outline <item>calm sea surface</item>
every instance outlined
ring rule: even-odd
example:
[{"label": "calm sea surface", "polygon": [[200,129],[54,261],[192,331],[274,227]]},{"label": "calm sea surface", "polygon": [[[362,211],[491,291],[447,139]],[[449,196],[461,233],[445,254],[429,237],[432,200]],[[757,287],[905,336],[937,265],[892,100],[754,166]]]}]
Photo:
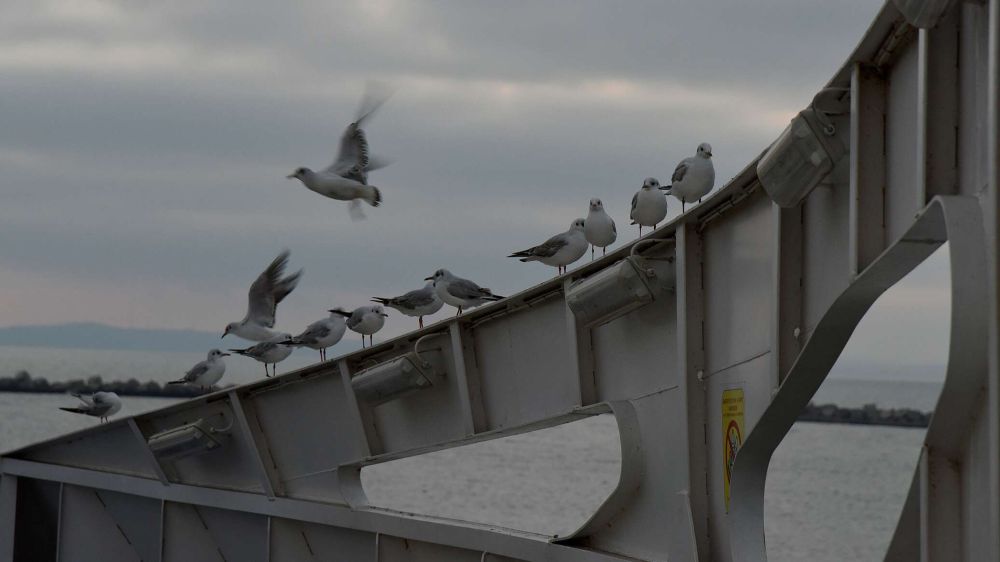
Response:
[{"label": "calm sea surface", "polygon": [[[470,520],[551,534],[565,534],[578,527],[612,489],[619,470],[619,455],[614,420],[600,415],[582,422],[365,468],[361,477],[372,504],[406,511]],[[774,456],[768,476],[765,515],[768,547],[771,561],[801,561],[880,560],[884,554],[911,479],[923,437],[923,429],[797,423]],[[132,352],[0,347],[0,376],[9,376],[21,368],[54,381],[100,374],[106,379],[172,380],[200,358],[201,354]],[[0,452],[95,424],[94,420],[58,411],[58,406],[72,404],[75,399],[61,395],[0,393]],[[829,380],[814,400],[856,407],[873,401],[883,407],[910,407],[930,411],[941,385],[925,383]],[[263,376],[258,363],[237,358],[230,360],[225,382],[245,383]],[[123,415],[137,414],[176,402],[172,399],[126,398]],[[314,355],[301,350],[279,366],[279,372],[313,362]]]}]

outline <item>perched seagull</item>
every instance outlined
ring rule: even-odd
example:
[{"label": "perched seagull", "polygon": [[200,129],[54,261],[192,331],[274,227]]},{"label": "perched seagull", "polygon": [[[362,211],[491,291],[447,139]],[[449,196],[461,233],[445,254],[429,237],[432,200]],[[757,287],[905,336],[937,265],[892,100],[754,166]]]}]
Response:
[{"label": "perched seagull", "polygon": [[239,322],[233,322],[227,325],[223,334],[223,338],[230,333],[251,341],[264,342],[274,339],[279,333],[274,331],[276,306],[296,287],[303,270],[283,278],[282,275],[287,264],[290,252],[286,249],[274,259],[271,263],[258,277],[250,287],[248,297],[248,308],[245,318]]},{"label": "perched seagull", "polygon": [[660,184],[656,178],[649,177],[645,179],[642,188],[633,196],[630,217],[634,221],[630,224],[638,224],[640,238],[642,234],[642,226],[651,226],[655,228],[667,215],[667,203],[665,195],[659,192]]},{"label": "perched seagull", "polygon": [[585,222],[584,231],[586,239],[591,245],[592,261],[594,258],[594,246],[602,247],[602,255],[606,255],[606,247],[614,243],[617,237],[617,233],[615,224],[613,220],[605,211],[601,200],[597,198],[592,198],[590,202],[589,212]]},{"label": "perched seagull", "polygon": [[280,343],[292,346],[304,346],[320,351],[320,361],[326,361],[326,349],[338,343],[342,338],[346,330],[345,320],[338,309],[329,310],[330,316],[311,324],[300,334]]},{"label": "perched seagull", "polygon": [[369,344],[373,345],[372,335],[377,332],[384,326],[385,318],[388,316],[381,305],[358,307],[353,312],[348,312],[338,309],[331,310],[331,313],[336,313],[346,318],[346,327],[362,335],[363,348],[365,345],[365,335],[369,335]]},{"label": "perched seagull", "polygon": [[424,280],[433,280],[435,291],[442,301],[458,308],[456,316],[460,315],[463,309],[478,306],[487,302],[501,300],[505,297],[493,294],[490,289],[481,287],[469,280],[458,277],[445,269],[439,269],[430,277]]},{"label": "perched seagull", "polygon": [[696,156],[684,158],[677,166],[672,177],[672,185],[659,187],[681,201],[683,214],[686,202],[701,201],[701,198],[708,194],[714,186],[715,176],[714,166],[711,159],[712,155],[712,149],[710,143],[702,143],[697,147]]},{"label": "perched seagull", "polygon": [[519,257],[521,262],[538,261],[546,265],[557,267],[558,275],[564,273],[568,265],[578,260],[585,254],[588,244],[585,234],[585,220],[577,217],[571,224],[570,228],[565,232],[553,236],[543,243],[525,250],[513,253],[507,257]]},{"label": "perched seagull", "polygon": [[[276,364],[287,358],[293,352],[293,347],[282,343],[292,337],[286,333],[280,333],[271,341],[262,342],[244,349],[230,349],[232,352],[252,358],[264,364],[266,377],[270,377],[276,374]],[[268,363],[272,365],[272,369],[270,373],[267,367]]]},{"label": "perched seagull", "polygon": [[222,358],[231,354],[224,353],[218,349],[213,349],[208,352],[207,359],[199,362],[192,367],[185,375],[182,379],[166,383],[167,385],[178,384],[192,384],[204,389],[210,388],[222,378],[225,372],[226,368],[225,362]]},{"label": "perched seagull", "polygon": [[365,133],[362,127],[367,119],[384,103],[388,96],[382,95],[377,96],[366,93],[355,121],[346,128],[342,136],[336,160],[326,168],[320,171],[313,171],[302,166],[286,177],[300,180],[308,189],[330,198],[343,201],[350,201],[349,210],[352,219],[357,220],[366,218],[359,202],[363,200],[375,208],[382,203],[382,195],[378,188],[367,184],[369,171],[383,167],[388,164],[371,157]]},{"label": "perched seagull", "polygon": [[78,407],[60,407],[61,410],[69,412],[99,417],[102,423],[107,421],[108,418],[121,410],[122,402],[119,396],[113,392],[98,391],[91,395],[76,393],[71,394],[81,401],[82,405]]},{"label": "perched seagull", "polygon": [[423,328],[423,316],[434,314],[442,308],[444,303],[438,296],[434,288],[434,284],[431,280],[423,288],[411,291],[394,298],[374,297],[372,301],[392,308],[408,316],[414,316],[418,317],[419,328]]}]

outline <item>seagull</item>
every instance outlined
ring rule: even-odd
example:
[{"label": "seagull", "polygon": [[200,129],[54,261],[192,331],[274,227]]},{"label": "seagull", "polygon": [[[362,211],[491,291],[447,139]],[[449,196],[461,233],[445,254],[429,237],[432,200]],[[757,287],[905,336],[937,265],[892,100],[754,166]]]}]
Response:
[{"label": "seagull", "polygon": [[638,224],[640,238],[642,234],[642,226],[651,226],[655,228],[667,215],[667,202],[665,196],[659,192],[660,184],[656,178],[649,177],[644,180],[642,188],[634,196],[632,201],[630,217],[634,221],[630,224]]},{"label": "seagull", "polygon": [[408,316],[418,316],[419,327],[423,328],[423,317],[437,312],[443,307],[444,303],[438,296],[434,288],[434,284],[431,280],[423,288],[411,291],[397,297],[390,298],[374,297],[372,301],[392,308]]},{"label": "seagull", "polygon": [[[287,358],[293,352],[293,347],[282,343],[292,337],[286,333],[279,333],[270,341],[262,342],[250,347],[243,349],[230,349],[232,352],[249,357],[258,361],[264,363],[266,377],[270,377],[276,374],[276,364]],[[272,369],[270,373],[267,367],[268,363],[272,365]]]},{"label": "seagull", "polygon": [[349,210],[352,219],[357,220],[366,218],[359,202],[363,200],[373,207],[378,207],[382,201],[381,191],[376,187],[367,184],[368,172],[386,166],[387,162],[382,162],[370,156],[368,144],[365,133],[362,127],[367,119],[386,101],[388,95],[375,96],[367,92],[363,99],[356,120],[347,127],[342,135],[336,159],[332,164],[320,171],[313,171],[305,167],[300,167],[286,178],[299,179],[308,189],[330,198],[343,201],[350,201]]},{"label": "seagull", "polygon": [[445,269],[439,269],[430,277],[424,280],[433,280],[435,291],[442,301],[458,308],[456,316],[460,315],[464,307],[472,308],[488,302],[501,300],[505,297],[493,294],[490,289],[481,287],[469,280],[458,277]]},{"label": "seagull", "polygon": [[588,215],[585,222],[584,231],[586,239],[591,245],[592,261],[594,258],[594,246],[602,247],[602,256],[606,254],[606,247],[614,243],[617,237],[617,233],[615,224],[612,218],[608,215],[604,209],[602,201],[598,198],[591,198]]},{"label": "seagull", "polygon": [[672,177],[672,186],[661,186],[660,190],[665,190],[682,202],[682,214],[686,203],[696,201],[701,202],[701,198],[708,194],[714,186],[715,176],[714,166],[711,159],[712,155],[712,149],[710,143],[701,143],[697,148],[695,156],[684,158],[677,166]]},{"label": "seagull", "polygon": [[122,402],[119,396],[113,392],[98,391],[90,395],[78,393],[72,393],[72,395],[81,401],[83,405],[76,407],[60,407],[61,410],[69,412],[99,417],[102,423],[106,422],[108,418],[121,410]]},{"label": "seagull", "polygon": [[248,308],[245,318],[239,322],[233,322],[227,325],[223,334],[223,338],[230,333],[251,341],[264,342],[274,339],[278,334],[274,330],[276,306],[296,287],[303,270],[283,278],[282,275],[287,264],[290,252],[286,249],[274,259],[271,263],[258,277],[250,287],[248,298]]},{"label": "seagull", "polygon": [[364,348],[365,340],[364,336],[368,334],[370,344],[373,346],[372,335],[380,330],[383,326],[387,315],[381,305],[359,307],[349,313],[338,308],[330,311],[346,318],[346,327],[362,335],[362,342]]},{"label": "seagull", "polygon": [[569,230],[551,237],[540,245],[511,254],[507,257],[519,257],[521,262],[538,261],[546,265],[557,267],[558,275],[564,273],[568,265],[576,261],[585,254],[588,244],[584,231],[586,222],[581,218],[577,218],[571,224]]},{"label": "seagull", "polygon": [[185,375],[182,379],[166,383],[167,385],[178,384],[192,384],[204,389],[210,388],[222,378],[226,369],[226,365],[222,358],[231,354],[224,353],[218,349],[213,349],[208,352],[207,359],[199,362],[192,367]]},{"label": "seagull", "polygon": [[311,324],[300,334],[281,342],[286,345],[307,347],[320,351],[320,361],[326,361],[326,348],[333,346],[341,340],[346,330],[345,320],[339,309],[329,310],[330,316]]}]

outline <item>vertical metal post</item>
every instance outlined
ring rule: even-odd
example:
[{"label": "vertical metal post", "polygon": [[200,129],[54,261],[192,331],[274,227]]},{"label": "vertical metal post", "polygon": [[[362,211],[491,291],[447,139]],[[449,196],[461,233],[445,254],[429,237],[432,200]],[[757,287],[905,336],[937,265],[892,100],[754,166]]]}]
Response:
[{"label": "vertical metal post", "polygon": [[464,433],[471,436],[486,429],[486,422],[479,381],[478,370],[476,366],[475,352],[466,330],[458,321],[453,321],[449,327],[452,353],[462,412]]},{"label": "vertical metal post", "polygon": [[16,521],[16,512],[18,477],[10,474],[1,474],[0,479],[0,562],[12,562]]},{"label": "vertical metal post", "polygon": [[921,27],[918,31],[918,40],[917,49],[918,53],[917,70],[916,115],[915,164],[915,183],[916,209],[923,209],[927,200],[927,193],[928,119],[929,58],[930,30]]},{"label": "vertical metal post", "polygon": [[338,364],[348,406],[352,418],[357,420],[356,433],[361,445],[362,454],[367,457],[379,454],[382,450],[381,441],[374,429],[374,425],[369,412],[359,404],[351,383],[351,371],[346,359],[341,359]]},{"label": "vertical metal post", "polygon": [[149,448],[147,440],[134,418],[128,418],[128,424],[138,443],[143,456],[154,471],[160,481],[164,486],[168,486],[170,483],[166,473],[153,452]]},{"label": "vertical metal post", "polygon": [[[274,468],[274,463],[258,422],[250,404],[244,404],[235,390],[228,393],[231,408],[244,443],[250,450],[261,486],[268,498],[272,499],[284,493],[281,482],[280,476]],[[248,416],[248,408],[252,417],[252,423]]]},{"label": "vertical metal post", "polygon": [[987,457],[989,481],[986,493],[989,511],[987,515],[989,523],[986,536],[980,538],[988,543],[985,549],[985,559],[1000,560],[1000,290],[1000,261],[996,255],[1000,245],[1000,142],[1000,0],[990,0],[988,14],[988,62],[987,85],[987,188],[983,203],[986,216],[984,223],[987,239],[989,307],[989,354],[987,378],[987,411],[989,448]]},{"label": "vertical metal post", "polygon": [[579,384],[580,405],[585,406],[595,403],[597,399],[597,387],[595,379],[595,374],[591,336],[591,330],[581,325],[577,320],[573,312],[566,301],[565,297],[572,283],[572,279],[566,279],[563,284],[563,296],[567,325],[569,347],[570,355],[569,359],[573,365]]},{"label": "vertical metal post", "polygon": [[885,86],[876,69],[860,64],[855,64],[852,73],[851,90],[849,238],[848,250],[850,274],[852,279],[878,256],[885,249],[884,218],[885,163]]}]

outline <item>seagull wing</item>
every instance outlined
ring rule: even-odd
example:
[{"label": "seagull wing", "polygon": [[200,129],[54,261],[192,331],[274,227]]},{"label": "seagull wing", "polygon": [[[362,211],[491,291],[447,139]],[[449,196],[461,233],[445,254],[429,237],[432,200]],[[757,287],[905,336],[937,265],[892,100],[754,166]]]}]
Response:
[{"label": "seagull wing", "polygon": [[688,163],[687,159],[683,159],[677,166],[672,176],[672,184],[683,180],[688,170]]},{"label": "seagull wing", "polygon": [[209,362],[206,360],[198,363],[191,368],[185,375],[183,380],[187,382],[191,382],[195,381],[199,377],[203,375],[208,371],[209,367]]},{"label": "seagull wing", "polygon": [[330,334],[331,330],[326,321],[319,321],[311,324],[299,335],[293,339],[298,343],[310,344],[318,342],[321,339],[326,337]]},{"label": "seagull wing", "polygon": [[281,277],[287,264],[290,252],[285,250],[275,258],[272,262],[258,277],[251,286],[248,295],[248,306],[247,319],[269,328],[274,327],[276,307],[296,286],[302,271],[284,278]]},{"label": "seagull wing", "polygon": [[535,257],[544,258],[551,257],[568,244],[568,240],[564,232],[550,238],[544,243],[520,252],[517,252],[508,257]]},{"label": "seagull wing", "polygon": [[457,298],[469,300],[491,296],[491,292],[487,289],[482,288],[470,280],[464,279],[455,279],[447,284],[447,292]]},{"label": "seagull wing", "polygon": [[438,298],[436,294],[433,290],[428,290],[421,289],[412,291],[392,300],[392,304],[400,306],[404,308],[412,309],[433,304]]},{"label": "seagull wing", "polygon": [[637,202],[639,193],[637,191],[635,195],[634,195],[631,203],[630,218],[634,219],[634,214],[637,206]]},{"label": "seagull wing", "polygon": [[[369,169],[373,169],[369,156],[369,149],[367,139],[363,127],[365,121],[377,111],[390,95],[383,88],[375,88],[370,83],[360,105],[356,120],[347,127],[341,137],[337,156],[333,163],[324,171],[334,173],[366,184],[366,173]],[[375,167],[381,167],[386,164],[377,161]],[[373,92],[374,88],[381,91]]]}]

